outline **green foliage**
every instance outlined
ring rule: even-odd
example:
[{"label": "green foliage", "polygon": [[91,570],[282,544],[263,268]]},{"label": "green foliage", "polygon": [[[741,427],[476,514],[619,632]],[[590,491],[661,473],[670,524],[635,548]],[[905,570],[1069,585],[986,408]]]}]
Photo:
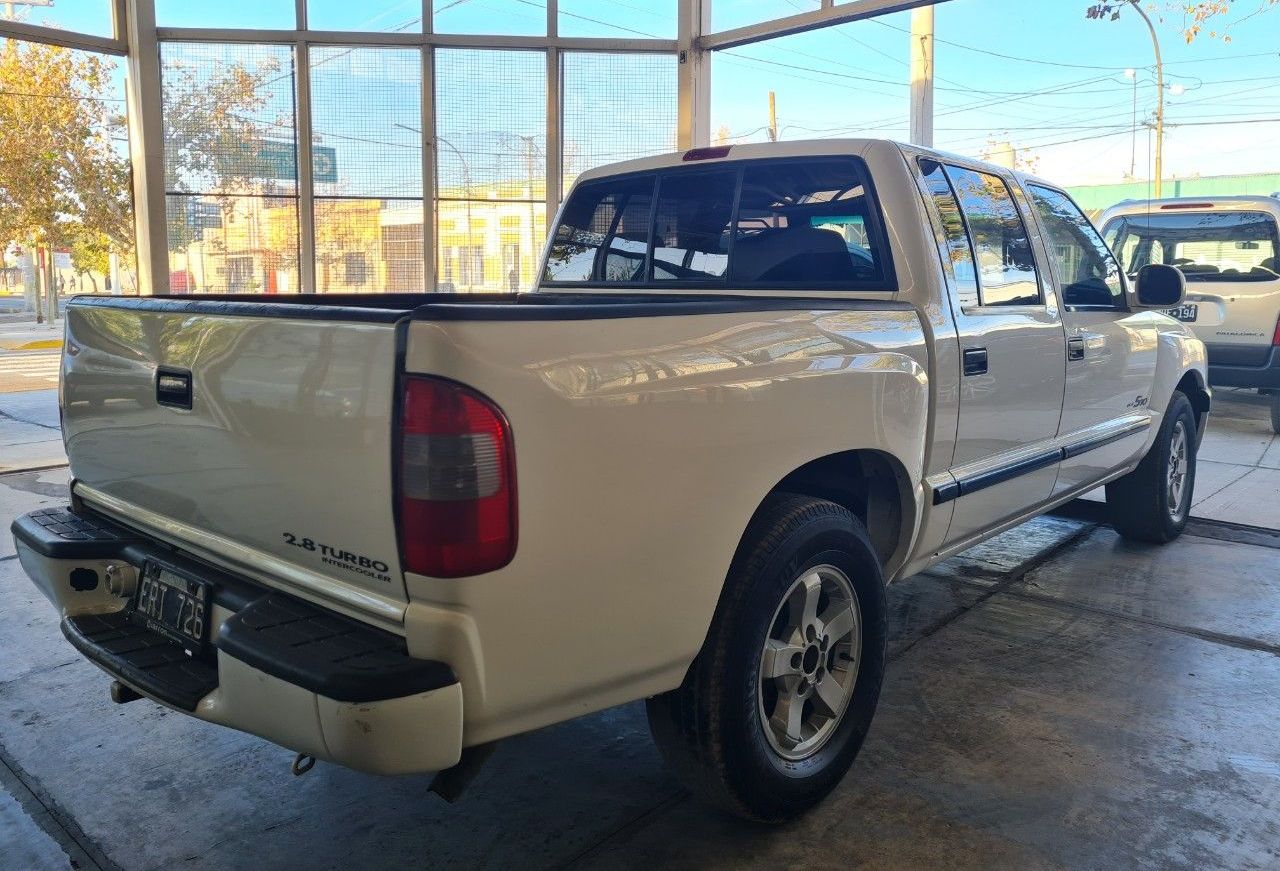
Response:
[{"label": "green foliage", "polygon": [[26,240],[45,247],[67,247],[83,237],[125,252],[133,247],[129,163],[111,141],[125,136],[125,124],[117,104],[103,97],[111,91],[110,77],[115,68],[115,60],[64,48],[8,39],[0,53],[0,240]]}]

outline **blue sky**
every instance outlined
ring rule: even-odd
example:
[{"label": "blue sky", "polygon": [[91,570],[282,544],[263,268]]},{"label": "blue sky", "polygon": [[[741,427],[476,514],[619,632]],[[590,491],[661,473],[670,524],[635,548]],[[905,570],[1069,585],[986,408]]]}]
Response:
[{"label": "blue sky", "polygon": [[[1068,184],[1119,180],[1129,171],[1132,147],[1137,176],[1145,177],[1152,149],[1150,132],[1141,126],[1132,137],[1134,86],[1123,70],[1137,69],[1138,118],[1150,117],[1156,103],[1151,42],[1142,21],[1129,10],[1117,22],[1086,21],[1084,10],[1091,0],[952,0],[937,6],[936,145],[954,151],[976,155],[990,138],[1009,141],[1038,162],[1039,173]],[[785,139],[851,135],[906,137],[909,12],[720,52],[712,64],[712,129],[728,131],[733,142],[763,140],[768,90],[776,91],[780,128]],[[1175,11],[1158,25],[1166,60],[1166,82],[1183,93],[1166,92],[1165,175],[1280,171],[1280,121],[1258,122],[1280,116],[1280,8],[1248,18],[1263,0],[1236,0],[1230,43],[1203,36],[1190,46],[1181,39],[1181,14]],[[675,0],[623,0],[617,3],[561,0],[560,31],[576,36],[675,36]],[[543,32],[546,11],[537,0],[435,0],[438,31],[530,34]],[[294,0],[222,0],[216,3],[157,0],[160,24],[180,26],[290,27]],[[312,27],[419,30],[418,0],[311,0]],[[817,0],[714,0],[713,28],[720,29],[817,7]],[[100,34],[110,29],[107,0],[58,0],[54,9],[33,9],[27,17]],[[468,110],[483,113],[483,100],[471,100]]]}]

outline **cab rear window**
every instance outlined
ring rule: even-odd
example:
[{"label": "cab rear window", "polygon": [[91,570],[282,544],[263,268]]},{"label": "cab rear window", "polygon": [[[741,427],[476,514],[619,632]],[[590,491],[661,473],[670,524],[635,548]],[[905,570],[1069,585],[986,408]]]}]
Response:
[{"label": "cab rear window", "polygon": [[1133,275],[1143,266],[1153,263],[1173,265],[1183,272],[1188,281],[1236,282],[1241,281],[1270,281],[1280,278],[1280,268],[1277,264],[1278,239],[1276,218],[1266,212],[1234,211],[1230,212],[1156,212],[1116,217],[1109,221],[1103,231],[1104,238],[1119,259],[1125,271]]},{"label": "cab rear window", "polygon": [[725,286],[735,289],[820,289],[891,290],[887,250],[864,163],[852,157],[727,162],[603,179],[582,184],[571,194],[553,237],[542,281],[548,285],[589,284],[599,286]]}]

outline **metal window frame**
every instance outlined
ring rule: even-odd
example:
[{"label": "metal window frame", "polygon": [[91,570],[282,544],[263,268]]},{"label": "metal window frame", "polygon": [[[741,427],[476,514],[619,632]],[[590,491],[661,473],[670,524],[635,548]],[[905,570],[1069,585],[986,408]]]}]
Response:
[{"label": "metal window frame", "polygon": [[677,144],[682,150],[710,144],[710,52],[947,0],[851,0],[837,5],[831,0],[821,0],[818,9],[737,28],[711,33],[711,0],[677,0],[677,39],[560,36],[558,0],[547,0],[547,23],[544,35],[436,34],[431,0],[422,0],[422,31],[413,33],[307,30],[307,0],[295,0],[295,30],[157,27],[154,0],[110,0],[113,12],[113,36],[108,38],[12,22],[0,22],[0,35],[128,57],[129,137],[133,166],[139,286],[150,290],[167,289],[168,263],[159,51],[162,42],[195,42],[292,45],[295,65],[295,118],[298,147],[299,291],[315,292],[314,191],[311,162],[310,47],[317,44],[380,47],[418,47],[422,53],[422,130],[424,286],[434,290],[438,265],[435,88],[435,52],[436,48],[519,49],[543,51],[546,56],[546,209],[549,228],[563,196],[563,57],[568,51],[672,54],[677,59]]}]

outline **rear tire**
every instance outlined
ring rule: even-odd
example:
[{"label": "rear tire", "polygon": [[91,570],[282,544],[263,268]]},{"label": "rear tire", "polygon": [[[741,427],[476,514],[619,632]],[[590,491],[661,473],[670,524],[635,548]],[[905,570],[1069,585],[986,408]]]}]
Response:
[{"label": "rear tire", "polygon": [[1189,517],[1196,472],[1196,445],[1197,431],[1192,406],[1184,394],[1175,390],[1168,405],[1155,442],[1134,472],[1106,485],[1106,496],[1112,525],[1121,536],[1131,540],[1158,543],[1167,543],[1182,533]]},{"label": "rear tire", "polygon": [[1269,397],[1270,405],[1270,414],[1273,433],[1280,434],[1280,390],[1271,393]]},{"label": "rear tire", "polygon": [[679,778],[699,796],[742,818],[771,823],[794,817],[823,799],[847,772],[866,737],[878,700],[886,659],[886,612],[882,571],[863,524],[843,507],[827,501],[789,494],[771,495],[751,521],[733,561],[706,641],[679,689],[648,699],[647,711],[654,740]]}]

